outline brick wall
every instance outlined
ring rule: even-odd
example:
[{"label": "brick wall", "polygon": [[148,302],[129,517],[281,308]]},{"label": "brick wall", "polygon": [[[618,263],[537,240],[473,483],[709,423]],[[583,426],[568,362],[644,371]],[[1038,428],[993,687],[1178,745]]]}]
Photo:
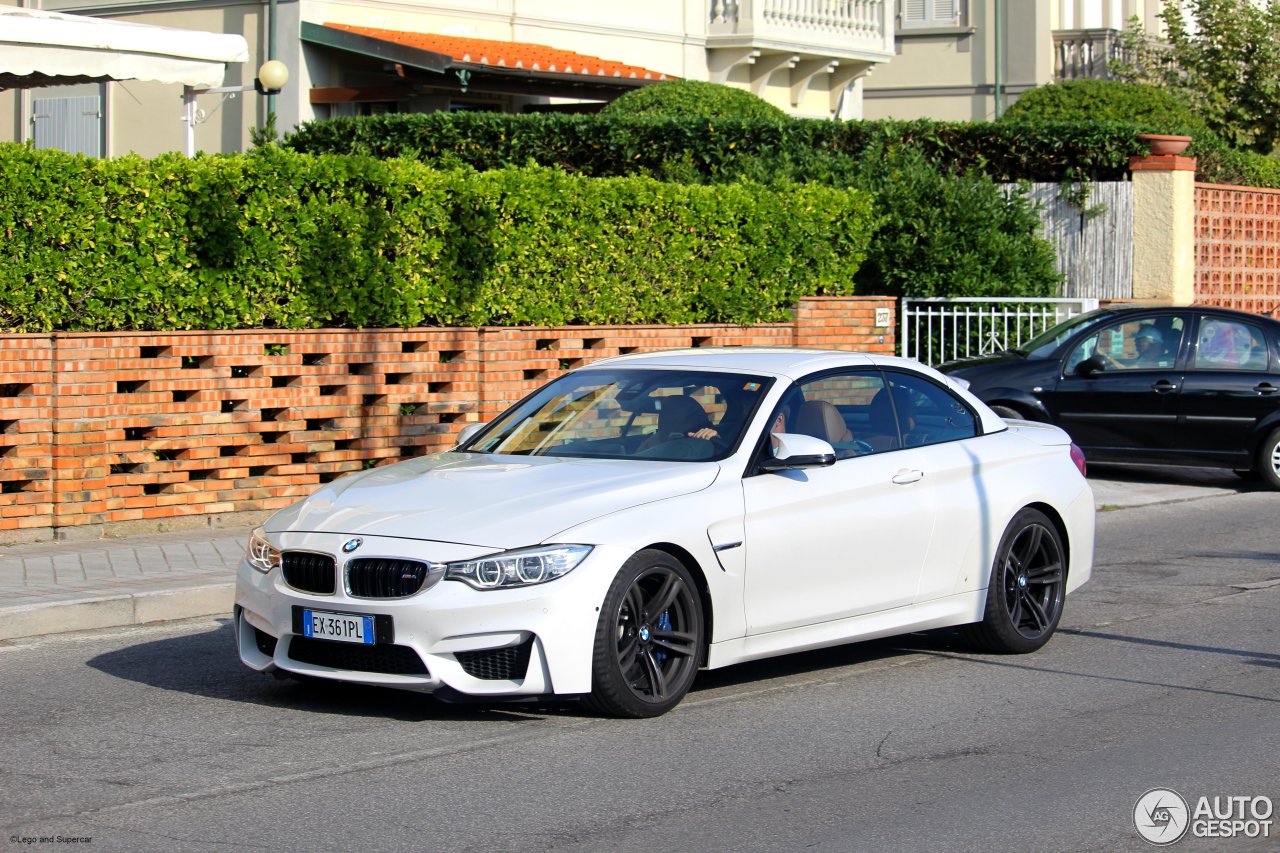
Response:
[{"label": "brick wall", "polygon": [[[892,353],[894,349],[893,299],[892,298],[807,298],[796,308],[794,323],[762,326],[437,328],[410,329],[17,335],[0,335],[0,541],[108,534],[117,531],[215,523],[281,508],[340,475],[389,460],[447,448],[462,425],[489,419],[547,380],[589,361],[629,352],[682,347],[754,345],[818,347]],[[890,308],[889,325],[874,327],[875,308]]]},{"label": "brick wall", "polygon": [[1195,302],[1259,313],[1280,312],[1280,190],[1205,184],[1196,184]]}]

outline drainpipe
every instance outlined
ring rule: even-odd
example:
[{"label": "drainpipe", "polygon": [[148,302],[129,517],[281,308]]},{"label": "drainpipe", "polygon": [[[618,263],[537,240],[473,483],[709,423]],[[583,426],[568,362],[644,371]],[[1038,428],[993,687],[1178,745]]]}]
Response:
[{"label": "drainpipe", "polygon": [[1002,0],[994,0],[994,25],[995,81],[994,86],[995,112],[995,119],[999,120],[1003,111],[1003,91],[1004,87],[1003,78],[1003,43],[1002,21],[1003,5]]},{"label": "drainpipe", "polygon": [[[277,11],[278,0],[268,0],[267,60],[273,60],[277,58]],[[268,121],[275,113],[276,95],[267,95],[267,109]]]}]

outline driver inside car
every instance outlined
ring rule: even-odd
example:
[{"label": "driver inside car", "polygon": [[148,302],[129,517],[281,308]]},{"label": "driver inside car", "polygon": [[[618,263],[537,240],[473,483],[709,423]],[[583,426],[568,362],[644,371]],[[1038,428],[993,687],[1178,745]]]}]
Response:
[{"label": "driver inside car", "polygon": [[667,396],[657,399],[658,410],[657,429],[641,443],[638,450],[642,451],[663,442],[684,438],[695,438],[707,440],[715,438],[718,434],[705,410],[694,398],[686,396]]}]

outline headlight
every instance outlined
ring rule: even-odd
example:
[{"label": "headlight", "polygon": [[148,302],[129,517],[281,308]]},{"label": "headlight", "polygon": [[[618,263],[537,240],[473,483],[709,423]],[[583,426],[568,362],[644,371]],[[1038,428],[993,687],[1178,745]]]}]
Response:
[{"label": "headlight", "polygon": [[476,589],[483,590],[528,586],[547,582],[565,575],[579,564],[592,549],[584,545],[554,545],[513,550],[476,559],[446,564],[445,579],[459,580]]},{"label": "headlight", "polygon": [[281,564],[281,552],[268,543],[264,528],[259,527],[251,533],[246,553],[246,558],[251,565],[265,574]]}]

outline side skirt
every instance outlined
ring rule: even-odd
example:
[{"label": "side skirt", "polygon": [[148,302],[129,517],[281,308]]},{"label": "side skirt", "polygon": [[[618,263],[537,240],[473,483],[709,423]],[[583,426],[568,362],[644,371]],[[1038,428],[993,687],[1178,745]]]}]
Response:
[{"label": "side skirt", "polygon": [[764,658],[930,629],[973,623],[982,619],[986,594],[985,588],[926,602],[824,623],[724,641],[709,645],[706,668],[711,669]]}]

